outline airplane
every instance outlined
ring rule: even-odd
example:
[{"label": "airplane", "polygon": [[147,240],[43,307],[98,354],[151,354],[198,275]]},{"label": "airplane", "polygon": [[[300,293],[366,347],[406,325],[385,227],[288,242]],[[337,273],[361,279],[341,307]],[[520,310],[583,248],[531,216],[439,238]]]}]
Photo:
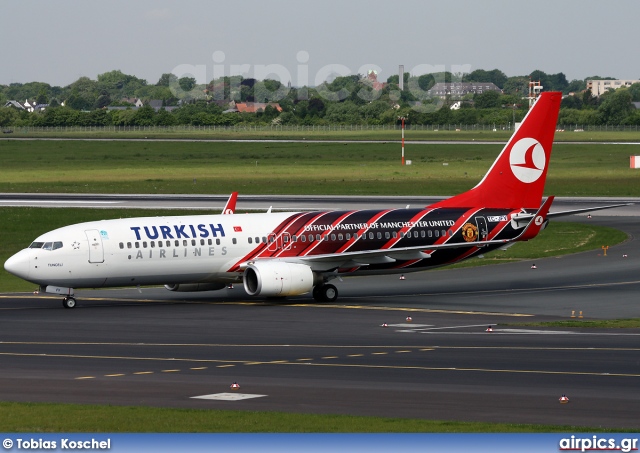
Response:
[{"label": "airplane", "polygon": [[447,265],[534,238],[554,217],[620,206],[616,205],[550,213],[553,196],[542,201],[562,93],[545,91],[538,98],[484,177],[476,186],[466,192],[421,208],[300,212],[234,214],[236,196],[232,195],[222,215],[205,215],[131,218],[88,222],[62,227],[39,236],[29,247],[18,252],[5,262],[4,267],[10,273],[39,286],[39,292],[63,295],[63,307],[76,307],[75,289],[154,285],[162,284],[168,291],[187,292],[219,290],[240,282],[249,296],[274,297],[297,296],[311,292],[317,302],[332,302],[338,298],[338,289],[329,281],[346,276],[361,275],[404,274]]}]

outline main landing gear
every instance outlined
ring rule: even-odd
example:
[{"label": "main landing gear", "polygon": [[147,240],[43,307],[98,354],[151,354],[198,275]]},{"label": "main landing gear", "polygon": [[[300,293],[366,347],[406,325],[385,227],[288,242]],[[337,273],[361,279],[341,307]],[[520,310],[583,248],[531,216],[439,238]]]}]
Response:
[{"label": "main landing gear", "polygon": [[64,298],[62,302],[64,308],[73,308],[76,306],[76,302],[75,298],[71,296],[68,296]]},{"label": "main landing gear", "polygon": [[332,302],[336,300],[338,296],[338,290],[334,285],[330,284],[319,284],[314,287],[312,295],[314,299],[318,302]]}]

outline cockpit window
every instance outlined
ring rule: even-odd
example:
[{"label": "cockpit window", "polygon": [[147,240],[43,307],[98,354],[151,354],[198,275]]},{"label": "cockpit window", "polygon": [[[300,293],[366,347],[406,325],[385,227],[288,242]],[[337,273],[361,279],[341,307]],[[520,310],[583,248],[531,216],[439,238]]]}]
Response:
[{"label": "cockpit window", "polygon": [[59,241],[54,241],[56,242],[34,242],[28,247],[34,249],[39,249],[48,250],[50,251],[59,249],[63,247],[63,242]]}]

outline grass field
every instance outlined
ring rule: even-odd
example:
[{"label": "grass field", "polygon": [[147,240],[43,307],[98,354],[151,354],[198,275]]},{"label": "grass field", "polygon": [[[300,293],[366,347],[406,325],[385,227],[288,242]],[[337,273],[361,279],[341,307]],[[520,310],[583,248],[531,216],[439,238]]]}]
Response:
[{"label": "grass field", "polygon": [[162,432],[185,433],[262,433],[266,432],[301,433],[460,433],[495,432],[523,433],[548,432],[616,432],[595,427],[587,427],[519,424],[440,421],[410,419],[329,415],[295,414],[271,412],[223,411],[160,408],[30,403],[0,402],[0,424],[3,432],[45,433],[50,432],[104,432],[108,433],[135,432],[157,433]]},{"label": "grass field", "polygon": [[[401,141],[401,129],[388,126],[382,129],[378,126],[333,126],[329,127],[297,126],[240,126],[233,128],[185,126],[164,129],[158,128],[138,128],[131,130],[108,129],[91,127],[71,129],[14,128],[14,133],[10,137],[21,138],[25,137],[44,138],[164,139],[227,140],[243,139],[266,140],[346,140],[351,141],[378,140]],[[435,127],[419,125],[405,130],[405,140],[415,140],[492,141],[501,140],[506,142],[511,135],[513,130],[498,128],[495,132],[491,126],[465,126],[447,125]],[[575,132],[575,127],[566,126],[566,130],[555,133],[555,140],[559,142],[572,141],[640,142],[640,129],[623,131],[601,130]]]},{"label": "grass field", "polygon": [[[406,195],[452,195],[469,189],[479,181],[498,155],[502,146],[487,144],[411,145],[406,148],[406,158],[412,160],[412,165],[400,166],[400,149],[397,144],[335,143],[252,143],[70,141],[0,141],[0,192],[148,193],[219,194],[235,191],[251,194]],[[629,155],[640,154],[640,145],[626,144],[557,144],[551,161],[545,193],[559,196],[640,196],[640,172],[629,168]]]}]

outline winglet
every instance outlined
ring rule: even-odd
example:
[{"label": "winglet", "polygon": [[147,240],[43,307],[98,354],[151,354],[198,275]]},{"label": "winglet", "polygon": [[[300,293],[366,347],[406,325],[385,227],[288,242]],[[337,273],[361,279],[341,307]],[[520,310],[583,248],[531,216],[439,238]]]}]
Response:
[{"label": "winglet", "polygon": [[238,192],[232,192],[224,208],[223,209],[222,214],[234,214],[234,213],[236,209],[236,203],[238,195]]},{"label": "winglet", "polygon": [[534,238],[544,228],[548,213],[554,199],[554,197],[550,195],[545,201],[540,208],[533,217],[521,235],[516,239],[519,241],[526,241]]}]

